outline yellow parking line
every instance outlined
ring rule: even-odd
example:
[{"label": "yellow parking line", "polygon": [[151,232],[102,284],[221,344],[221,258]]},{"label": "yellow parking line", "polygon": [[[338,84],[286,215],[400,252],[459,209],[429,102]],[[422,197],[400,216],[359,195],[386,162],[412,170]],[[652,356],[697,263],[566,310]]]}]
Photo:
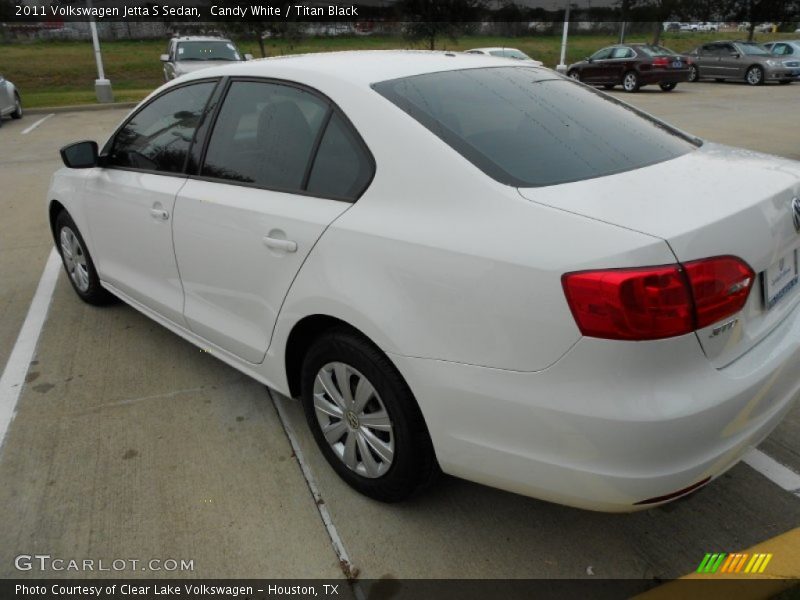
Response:
[{"label": "yellow parking line", "polygon": [[[800,576],[800,528],[796,528],[742,551],[737,557],[752,557],[747,569],[740,570],[744,560],[734,567],[737,559],[728,559],[725,564],[732,560],[728,569],[720,569],[715,574],[695,572],[655,588],[636,597],[637,600],[656,600],[691,597],[686,592],[690,590],[688,582],[695,580],[714,580],[722,582],[712,587],[703,587],[702,594],[703,599],[745,600],[769,598],[797,584],[797,580]],[[736,582],[746,580],[758,580],[760,584],[744,586]],[[709,552],[728,550],[725,548],[709,548]],[[698,563],[703,557],[698,555]]]}]

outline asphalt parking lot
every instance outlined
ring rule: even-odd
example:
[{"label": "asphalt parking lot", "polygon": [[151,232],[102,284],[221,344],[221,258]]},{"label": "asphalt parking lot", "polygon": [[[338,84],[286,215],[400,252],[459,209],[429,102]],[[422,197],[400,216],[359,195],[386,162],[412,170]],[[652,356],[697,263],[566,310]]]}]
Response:
[{"label": "asphalt parking lot", "polygon": [[[100,309],[81,303],[60,271],[47,317],[0,454],[0,578],[65,576],[56,572],[19,572],[13,564],[18,554],[46,554],[62,558],[194,560],[192,572],[122,570],[114,576],[344,578],[347,571],[361,578],[674,578],[693,571],[706,552],[742,550],[796,528],[800,522],[800,495],[784,489],[747,464],[740,464],[697,494],[665,507],[628,515],[609,515],[567,508],[449,478],[425,494],[401,505],[384,505],[359,496],[339,480],[316,449],[296,401],[270,396],[265,389],[121,303]],[[59,166],[58,147],[77,139],[103,139],[128,111],[115,110],[28,115],[0,130],[0,372],[11,357],[52,247],[44,200],[50,177]],[[646,87],[640,94],[614,94],[694,134],[711,140],[800,159],[800,144],[790,111],[800,105],[800,85],[751,87],[737,84],[683,84],[670,94]],[[800,474],[800,405],[760,447],[760,451]],[[304,460],[301,466],[291,441],[295,441]],[[312,496],[307,476],[319,492]],[[340,563],[344,550],[350,566]]]}]

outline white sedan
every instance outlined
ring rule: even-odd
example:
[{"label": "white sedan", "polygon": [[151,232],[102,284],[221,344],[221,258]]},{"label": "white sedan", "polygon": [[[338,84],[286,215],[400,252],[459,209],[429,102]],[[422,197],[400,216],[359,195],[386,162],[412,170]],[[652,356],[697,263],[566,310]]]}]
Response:
[{"label": "white sedan", "polygon": [[85,141],[61,149],[66,166],[55,174],[47,198],[52,233],[77,296],[94,305],[118,297],[177,334],[284,395],[302,398],[309,426],[330,466],[355,489],[381,501],[401,500],[443,472],[555,502],[605,511],[630,511],[680,498],[719,476],[768,435],[790,408],[800,388],[800,289],[797,285],[800,218],[800,166],[798,162],[703,142],[604,94],[545,69],[497,58],[422,52],[357,52],[268,59],[203,70],[162,86],[141,103],[101,147]]}]

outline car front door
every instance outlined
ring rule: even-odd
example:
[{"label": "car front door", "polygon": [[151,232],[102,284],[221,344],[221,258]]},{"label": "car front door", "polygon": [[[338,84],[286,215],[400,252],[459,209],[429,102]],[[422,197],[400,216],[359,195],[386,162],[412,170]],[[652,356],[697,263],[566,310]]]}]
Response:
[{"label": "car front door", "polygon": [[582,68],[581,77],[581,81],[588,83],[596,83],[602,81],[607,68],[606,63],[613,49],[611,46],[600,50],[593,54]]},{"label": "car front door", "polygon": [[177,323],[182,323],[183,295],[172,245],[172,221],[176,195],[185,182],[185,163],[196,127],[203,117],[206,105],[216,85],[217,81],[204,81],[174,88],[155,98],[129,118],[107,144],[101,156],[101,165],[87,175],[85,190],[89,227],[94,246],[92,250],[100,278],[136,302]]},{"label": "car front door", "polygon": [[306,88],[264,80],[234,80],[230,84],[209,137],[204,161],[178,195],[174,228],[175,251],[185,293],[184,318],[192,331],[218,347],[246,361],[259,364],[264,358],[278,313],[289,288],[303,262],[328,225],[348,209],[372,179],[373,167],[371,155],[343,115],[325,98]]},{"label": "car front door", "polygon": [[746,65],[746,61],[743,57],[741,51],[735,45],[728,43],[720,44],[719,75],[728,78],[743,78]]}]

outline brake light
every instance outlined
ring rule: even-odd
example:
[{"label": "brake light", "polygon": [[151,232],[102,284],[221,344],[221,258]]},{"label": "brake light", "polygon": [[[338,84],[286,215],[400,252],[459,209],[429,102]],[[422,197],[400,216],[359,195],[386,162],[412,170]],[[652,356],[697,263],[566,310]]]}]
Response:
[{"label": "brake light", "polygon": [[584,336],[622,340],[652,340],[682,335],[714,323],[741,310],[747,299],[754,280],[754,273],[748,265],[736,257],[722,256],[679,264],[639,268],[613,269],[567,273],[561,279],[568,304],[579,328]]},{"label": "brake light", "polygon": [[653,66],[658,67],[666,67],[668,66],[670,61],[667,57],[655,57],[652,62]]}]

